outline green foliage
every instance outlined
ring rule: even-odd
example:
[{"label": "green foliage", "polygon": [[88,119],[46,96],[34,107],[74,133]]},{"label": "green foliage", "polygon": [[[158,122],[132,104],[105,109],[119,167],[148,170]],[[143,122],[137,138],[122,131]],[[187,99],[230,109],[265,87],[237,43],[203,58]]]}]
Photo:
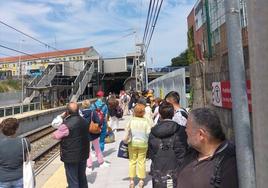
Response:
[{"label": "green foliage", "polygon": [[189,108],[192,108],[193,107],[194,95],[194,91],[193,87],[191,87],[190,92],[190,97],[188,103],[189,101]]},{"label": "green foliage", "polygon": [[171,59],[172,64],[170,65],[174,67],[177,66],[187,66],[189,65],[188,56],[187,58],[188,54],[188,49],[187,49],[178,56]]},{"label": "green foliage", "polygon": [[189,63],[191,63],[195,62],[196,58],[195,56],[194,43],[194,36],[193,27],[191,27],[188,31],[187,35],[188,47],[188,52],[187,56]]},{"label": "green foliage", "polygon": [[6,80],[0,81],[0,92],[6,92],[14,90],[20,90],[21,88],[21,81],[19,80],[14,80],[8,79],[10,80]]}]

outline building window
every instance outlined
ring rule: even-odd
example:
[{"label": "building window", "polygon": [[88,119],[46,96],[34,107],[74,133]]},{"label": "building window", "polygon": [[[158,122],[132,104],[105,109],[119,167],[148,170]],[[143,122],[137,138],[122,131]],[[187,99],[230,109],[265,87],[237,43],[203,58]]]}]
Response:
[{"label": "building window", "polygon": [[240,15],[241,20],[241,24],[242,28],[247,27],[248,23],[247,13],[246,9],[247,9],[246,5],[245,0],[240,0],[240,13],[241,17]]},{"label": "building window", "polygon": [[212,36],[213,44],[215,45],[219,43],[220,41],[220,28],[216,28],[215,31],[212,32]]}]

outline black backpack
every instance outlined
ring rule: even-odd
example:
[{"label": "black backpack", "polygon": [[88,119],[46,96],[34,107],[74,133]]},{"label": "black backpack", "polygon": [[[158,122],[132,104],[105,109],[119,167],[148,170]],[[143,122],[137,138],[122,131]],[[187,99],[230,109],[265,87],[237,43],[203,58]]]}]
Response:
[{"label": "black backpack", "polygon": [[169,179],[175,179],[177,170],[176,168],[177,166],[177,160],[176,155],[174,149],[174,145],[176,136],[176,132],[174,135],[168,138],[160,139],[162,138],[156,138],[159,139],[159,148],[157,152],[153,157],[152,159],[153,161],[151,170],[151,174],[155,182],[161,184],[166,184]]}]

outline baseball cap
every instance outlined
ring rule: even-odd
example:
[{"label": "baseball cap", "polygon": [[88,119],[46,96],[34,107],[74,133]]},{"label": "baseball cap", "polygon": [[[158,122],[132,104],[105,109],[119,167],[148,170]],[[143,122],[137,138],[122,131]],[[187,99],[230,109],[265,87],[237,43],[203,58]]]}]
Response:
[{"label": "baseball cap", "polygon": [[103,97],[104,96],[104,92],[102,91],[98,91],[96,95],[98,97]]}]

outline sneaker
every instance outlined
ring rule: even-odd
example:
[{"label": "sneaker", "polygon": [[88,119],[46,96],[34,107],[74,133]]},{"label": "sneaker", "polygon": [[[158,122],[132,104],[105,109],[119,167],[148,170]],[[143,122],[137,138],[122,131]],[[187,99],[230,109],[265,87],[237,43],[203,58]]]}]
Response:
[{"label": "sneaker", "polygon": [[90,154],[92,158],[96,157],[96,153],[93,151],[91,152],[90,153]]},{"label": "sneaker", "polygon": [[110,164],[106,162],[103,162],[100,166],[100,168],[103,168],[110,167]]},{"label": "sneaker", "polygon": [[87,167],[87,172],[91,174],[93,171],[93,167]]}]

